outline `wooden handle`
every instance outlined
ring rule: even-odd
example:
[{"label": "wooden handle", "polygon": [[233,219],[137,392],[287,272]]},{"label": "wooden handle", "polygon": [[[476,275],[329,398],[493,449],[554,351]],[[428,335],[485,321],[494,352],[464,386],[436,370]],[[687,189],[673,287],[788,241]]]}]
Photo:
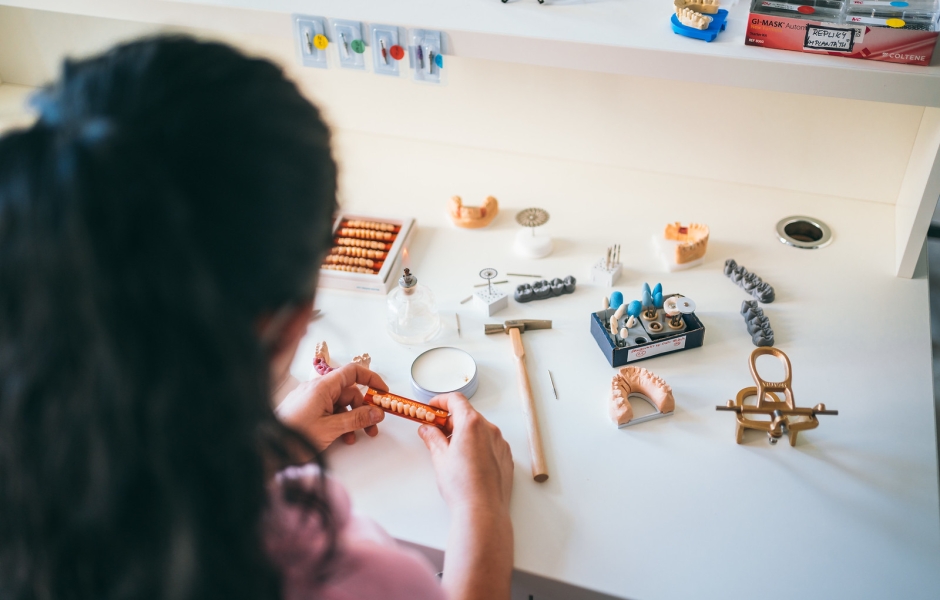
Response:
[{"label": "wooden handle", "polygon": [[530,384],[525,363],[525,355],[520,333],[518,329],[512,328],[509,332],[513,347],[513,351],[517,367],[519,386],[523,412],[526,423],[533,477],[536,482],[543,482],[548,479],[548,475],[536,413],[535,403]]}]

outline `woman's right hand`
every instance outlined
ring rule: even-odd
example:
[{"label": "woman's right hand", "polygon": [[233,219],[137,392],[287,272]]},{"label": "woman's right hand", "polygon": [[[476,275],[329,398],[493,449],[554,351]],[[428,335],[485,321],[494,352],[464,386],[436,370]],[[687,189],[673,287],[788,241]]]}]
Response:
[{"label": "woman's right hand", "polygon": [[500,514],[491,516],[508,517],[513,478],[513,462],[510,448],[497,427],[488,421],[472,407],[463,394],[451,393],[438,396],[431,400],[430,404],[449,411],[453,432],[449,440],[438,427],[423,425],[419,428],[419,434],[430,452],[440,491],[451,511],[472,513],[497,510]]}]

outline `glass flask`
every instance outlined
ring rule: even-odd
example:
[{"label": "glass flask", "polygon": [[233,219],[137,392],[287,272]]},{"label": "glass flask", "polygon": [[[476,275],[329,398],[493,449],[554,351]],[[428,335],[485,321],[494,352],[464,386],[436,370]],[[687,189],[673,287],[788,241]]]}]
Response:
[{"label": "glass flask", "polygon": [[387,295],[387,327],[390,336],[399,343],[410,345],[424,343],[435,337],[441,328],[440,317],[436,309],[433,294],[427,286],[418,284],[418,279],[406,268],[396,287]]}]

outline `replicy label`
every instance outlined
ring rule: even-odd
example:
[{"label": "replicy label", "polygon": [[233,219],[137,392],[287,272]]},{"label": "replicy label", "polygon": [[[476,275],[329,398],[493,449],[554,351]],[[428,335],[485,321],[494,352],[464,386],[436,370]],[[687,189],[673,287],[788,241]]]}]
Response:
[{"label": "replicy label", "polygon": [[855,28],[843,28],[827,27],[815,25],[807,25],[804,43],[804,49],[823,50],[841,52],[849,52],[853,51]]},{"label": "replicy label", "polygon": [[678,338],[665,340],[629,350],[627,360],[628,363],[632,361],[650,357],[664,353],[685,348],[686,340],[686,336],[682,336]]}]

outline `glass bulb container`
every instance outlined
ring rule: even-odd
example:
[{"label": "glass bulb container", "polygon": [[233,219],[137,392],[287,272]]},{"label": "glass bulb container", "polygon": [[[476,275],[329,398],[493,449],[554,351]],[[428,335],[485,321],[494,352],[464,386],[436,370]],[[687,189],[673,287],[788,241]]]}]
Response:
[{"label": "glass bulb container", "polygon": [[440,317],[436,309],[433,293],[427,286],[418,284],[417,278],[406,268],[396,287],[387,295],[387,328],[390,336],[397,342],[408,345],[424,343],[434,338],[441,329]]}]

